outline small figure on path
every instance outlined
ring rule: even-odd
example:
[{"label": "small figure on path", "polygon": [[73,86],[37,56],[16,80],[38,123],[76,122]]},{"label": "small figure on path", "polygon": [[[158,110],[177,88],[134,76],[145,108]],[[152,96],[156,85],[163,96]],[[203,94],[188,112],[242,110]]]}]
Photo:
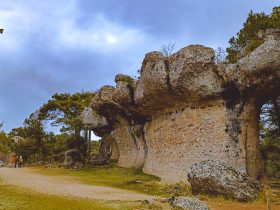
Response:
[{"label": "small figure on path", "polygon": [[19,156],[18,165],[20,168],[23,167],[23,157],[21,155]]}]

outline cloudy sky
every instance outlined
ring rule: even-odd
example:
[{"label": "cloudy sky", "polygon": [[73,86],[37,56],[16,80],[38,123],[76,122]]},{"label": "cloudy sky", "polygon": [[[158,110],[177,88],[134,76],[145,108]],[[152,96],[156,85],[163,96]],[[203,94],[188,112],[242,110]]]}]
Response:
[{"label": "cloudy sky", "polygon": [[214,48],[227,46],[227,42],[241,27],[248,13],[251,9],[256,12],[264,11],[269,14],[273,7],[279,5],[279,0],[157,0],[48,0],[44,1],[36,0],[0,0],[0,27],[5,29],[4,34],[0,35],[0,120],[5,122],[4,130],[8,131],[12,128],[21,126],[24,119],[50,98],[54,92],[77,92],[83,90],[89,91],[95,90],[102,85],[113,84],[115,74],[120,73],[135,75],[140,66],[145,53],[150,51],[159,50],[162,45],[171,42],[176,42],[176,50],[190,44],[202,44]]}]

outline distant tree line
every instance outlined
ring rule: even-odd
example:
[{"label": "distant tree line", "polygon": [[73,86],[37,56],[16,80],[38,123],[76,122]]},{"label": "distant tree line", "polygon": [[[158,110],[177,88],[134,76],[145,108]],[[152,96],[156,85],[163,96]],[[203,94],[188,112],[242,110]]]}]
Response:
[{"label": "distant tree line", "polygon": [[[31,162],[41,160],[46,161],[63,152],[69,149],[75,149],[85,156],[87,155],[87,143],[84,134],[85,128],[80,118],[80,115],[84,108],[89,105],[90,101],[94,97],[94,93],[88,92],[82,92],[84,93],[67,94],[69,93],[54,94],[51,99],[35,112],[30,115],[24,122],[23,127],[14,128],[11,132],[7,134],[3,131],[0,132],[0,151],[6,153],[15,152],[24,156],[24,158]],[[47,132],[46,129],[47,125],[56,126],[60,126],[60,134],[55,134],[52,132]]]}]

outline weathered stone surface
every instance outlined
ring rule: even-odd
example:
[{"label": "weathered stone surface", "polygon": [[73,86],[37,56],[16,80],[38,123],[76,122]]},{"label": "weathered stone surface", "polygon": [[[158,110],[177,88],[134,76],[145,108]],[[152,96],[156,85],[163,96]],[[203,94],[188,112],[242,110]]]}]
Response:
[{"label": "weathered stone surface", "polygon": [[181,208],[185,210],[208,210],[208,208],[207,204],[200,200],[195,198],[189,197],[181,196],[179,197],[175,197],[174,201],[173,202],[173,206]]},{"label": "weathered stone surface", "polygon": [[174,103],[172,95],[172,91],[169,86],[168,68],[166,58],[162,53],[158,52],[152,52],[145,55],[141,70],[141,77],[136,87],[135,92],[134,98],[136,105],[141,106],[139,107],[149,108],[149,110],[158,110],[169,105]]},{"label": "weathered stone surface", "polygon": [[81,114],[82,120],[83,118],[83,123],[88,126],[94,129],[94,128],[98,128],[105,127],[109,125],[107,119],[103,116],[98,114],[91,109],[93,108],[87,107],[86,107]]},{"label": "weathered stone surface", "polygon": [[133,90],[132,86],[130,82],[122,81],[118,81],[116,88],[113,95],[113,100],[117,103],[122,105],[126,105],[133,104]]},{"label": "weathered stone surface", "polygon": [[274,91],[277,91],[280,86],[280,30],[268,30],[260,35],[265,42],[252,52],[240,60],[235,64],[228,65],[226,68],[227,77],[231,80],[235,82],[237,86],[240,91],[249,91],[253,94],[264,96]]},{"label": "weathered stone surface", "polygon": [[115,139],[113,138],[111,134],[106,134],[108,135],[103,136],[100,142],[100,144],[99,153],[106,157],[109,157],[109,159],[114,160],[119,160],[119,149]]},{"label": "weathered stone surface", "polygon": [[140,135],[139,135],[135,133],[138,128],[135,128],[124,122],[123,122],[122,126],[121,126],[117,128],[111,133],[113,138],[115,139],[118,145],[119,151],[119,159],[118,164],[123,167],[134,168],[142,168],[144,164],[146,159],[147,149],[146,143],[141,133]]},{"label": "weathered stone surface", "polygon": [[94,111],[93,111],[91,107],[86,107],[81,114],[81,117],[83,122],[86,126],[94,131],[97,135],[101,136],[111,131],[112,129],[110,125],[105,117],[99,114],[98,114]]},{"label": "weathered stone surface", "polygon": [[113,98],[113,94],[115,89],[113,86],[106,85],[106,86],[101,87],[97,92],[93,99],[91,103],[91,107],[95,110],[102,111],[100,112],[104,111],[102,109],[113,104],[114,104]]},{"label": "weathered stone surface", "polygon": [[194,163],[210,160],[219,160],[238,171],[242,171],[255,178],[259,179],[263,177],[263,165],[259,147],[259,113],[262,102],[274,96],[279,95],[280,81],[280,60],[279,31],[269,30],[258,34],[264,43],[234,64],[215,65],[214,60],[214,50],[200,45],[191,45],[168,57],[163,56],[160,52],[148,53],[145,57],[141,70],[141,77],[139,81],[125,75],[117,75],[115,79],[117,84],[115,88],[111,86],[104,86],[97,92],[91,104],[92,111],[92,117],[85,116],[91,124],[96,126],[95,132],[101,136],[112,135],[119,150],[119,165],[124,167],[143,168],[144,172],[159,176],[168,183],[174,183],[180,181],[187,181],[187,174]]},{"label": "weathered stone surface", "polygon": [[195,163],[210,159],[219,159],[224,161],[231,166],[239,170],[246,168],[244,159],[240,150],[240,145],[238,141],[234,141],[226,131],[228,122],[228,113],[223,100],[213,100],[206,103],[193,104],[189,106],[185,104],[169,109],[164,110],[145,125],[145,137],[148,148],[148,152],[146,161],[143,170],[146,173],[160,176],[164,182],[171,183],[179,182],[177,180],[186,180],[186,169],[190,168]]},{"label": "weathered stone surface", "polygon": [[244,173],[237,172],[234,168],[230,167],[224,163],[219,161],[209,160],[199,163],[195,164],[191,167],[190,172],[188,175],[188,180],[192,187],[193,192],[197,193],[201,193],[201,192],[220,195],[223,195],[227,197],[237,199],[241,201],[246,201],[251,200],[257,198],[261,189],[261,184]]},{"label": "weathered stone surface", "polygon": [[170,81],[173,89],[176,94],[180,96],[184,100],[191,100],[192,98],[197,99],[216,96],[220,94],[223,90],[223,80],[217,75],[216,70],[216,66],[214,63],[214,50],[210,48],[205,47],[201,45],[192,45],[182,49],[170,57]]}]

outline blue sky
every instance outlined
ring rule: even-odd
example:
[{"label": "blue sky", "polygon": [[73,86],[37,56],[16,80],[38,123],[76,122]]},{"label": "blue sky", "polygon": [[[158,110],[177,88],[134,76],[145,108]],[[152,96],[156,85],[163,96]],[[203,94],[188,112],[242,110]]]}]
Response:
[{"label": "blue sky", "polygon": [[190,44],[202,44],[213,48],[226,47],[228,41],[242,26],[250,10],[257,12],[264,11],[269,14],[274,6],[279,6],[279,0],[236,0],[232,1],[218,0],[104,0],[49,0],[45,1],[33,0],[0,0],[0,27],[5,29],[4,34],[0,35],[0,120],[5,122],[4,130],[8,131],[12,128],[21,126],[25,118],[27,117],[45,102],[56,92],[77,92],[82,90],[89,91],[95,90],[102,85],[109,84],[114,84],[114,76],[118,73],[135,75],[140,66],[145,53],[151,51],[160,50],[161,46],[172,41],[176,43],[176,50]]}]

